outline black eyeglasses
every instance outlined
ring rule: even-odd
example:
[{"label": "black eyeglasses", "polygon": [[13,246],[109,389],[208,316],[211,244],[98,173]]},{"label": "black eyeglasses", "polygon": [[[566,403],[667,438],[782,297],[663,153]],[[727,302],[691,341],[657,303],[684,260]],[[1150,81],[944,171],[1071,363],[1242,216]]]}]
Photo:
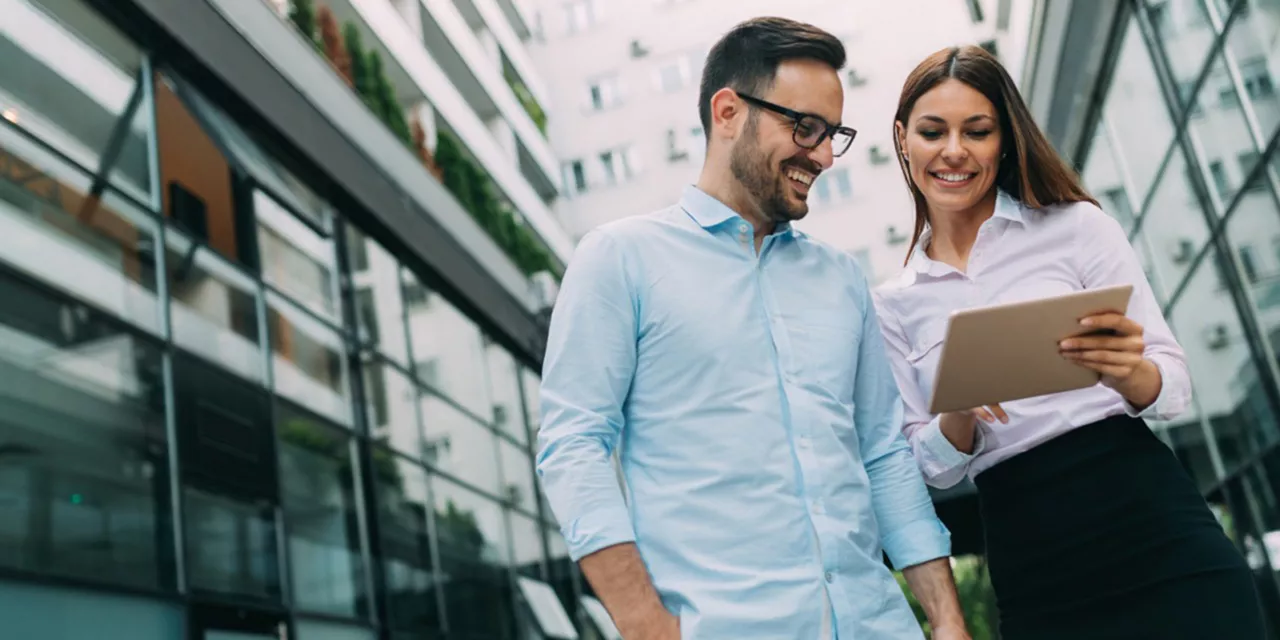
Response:
[{"label": "black eyeglasses", "polygon": [[793,121],[793,141],[802,148],[813,149],[820,145],[827,137],[831,137],[833,156],[840,156],[848,150],[857,134],[853,128],[829,124],[825,119],[815,115],[800,112],[741,93],[737,93],[741,98],[749,103],[777,113]]}]

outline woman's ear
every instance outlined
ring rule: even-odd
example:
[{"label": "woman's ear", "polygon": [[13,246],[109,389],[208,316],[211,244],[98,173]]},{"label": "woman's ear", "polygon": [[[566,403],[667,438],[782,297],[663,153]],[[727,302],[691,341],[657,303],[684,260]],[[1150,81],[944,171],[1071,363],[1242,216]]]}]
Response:
[{"label": "woman's ear", "polygon": [[898,148],[903,157],[904,162],[907,158],[906,135],[906,131],[905,127],[901,121],[895,121],[894,126],[895,134]]}]

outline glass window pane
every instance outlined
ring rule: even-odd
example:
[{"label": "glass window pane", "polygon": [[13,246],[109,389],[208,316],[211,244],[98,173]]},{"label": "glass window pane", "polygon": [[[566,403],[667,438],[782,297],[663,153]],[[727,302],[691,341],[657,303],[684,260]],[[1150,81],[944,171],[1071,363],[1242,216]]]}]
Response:
[{"label": "glass window pane", "polygon": [[1175,287],[1183,280],[1194,258],[1208,240],[1208,230],[1201,207],[1187,176],[1187,164],[1180,150],[1175,149],[1167,167],[1155,189],[1141,232],[1147,239],[1151,252],[1151,265],[1162,281],[1171,288]]},{"label": "glass window pane", "polygon": [[1207,170],[1206,178],[1211,190],[1217,197],[1224,209],[1242,185],[1248,168],[1242,168],[1239,162],[1241,154],[1255,150],[1244,113],[1222,57],[1218,56],[1213,63],[1205,84],[1197,97],[1197,105],[1204,115],[1189,122],[1188,131]]},{"label": "glass window pane", "polygon": [[157,349],[98,318],[82,306],[62,303],[14,280],[0,279],[0,379],[0,448],[9,453],[0,462],[0,565],[16,569],[147,588],[172,588],[173,552],[161,357]]},{"label": "glass window pane", "polygon": [[100,199],[89,198],[92,178],[10,127],[0,126],[0,260],[153,333],[160,333],[160,306],[156,297],[155,248],[158,223],[149,215],[112,191],[105,191]]},{"label": "glass window pane", "polygon": [[362,627],[356,627],[299,618],[296,620],[294,637],[298,640],[374,640],[374,634],[372,630]]},{"label": "glass window pane", "polygon": [[13,638],[49,640],[73,640],[84,638],[99,640],[168,640],[187,637],[183,612],[179,605],[138,598],[65,588],[0,581],[0,619],[4,620],[5,634]]},{"label": "glass window pane", "polygon": [[1134,190],[1144,195],[1151,186],[1163,156],[1173,138],[1173,129],[1151,58],[1142,38],[1137,21],[1131,21],[1126,29],[1111,85],[1106,98],[1105,113],[1116,136],[1112,143],[1128,169]]},{"label": "glass window pane", "polygon": [[1158,38],[1163,42],[1169,54],[1169,63],[1178,85],[1185,85],[1193,82],[1201,70],[1215,36],[1202,0],[1147,0],[1150,16]]},{"label": "glass window pane", "polygon": [[433,476],[433,486],[436,508],[436,528],[441,556],[447,556],[469,562],[478,562],[506,566],[509,561],[508,540],[502,510],[497,503],[441,476]]},{"label": "glass window pane", "polygon": [[400,458],[386,449],[375,447],[372,451],[373,470],[376,486],[379,524],[383,549],[382,559],[390,619],[389,626],[395,629],[423,632],[428,637],[439,629],[440,620],[435,592],[436,578],[433,572],[428,531],[427,512],[430,501],[425,471],[416,464]]},{"label": "glass window pane", "polygon": [[537,498],[534,479],[532,458],[527,451],[510,443],[504,439],[500,439],[499,452],[502,472],[505,485],[502,497],[508,501],[510,505],[530,513],[537,513]]},{"label": "glass window pane", "polygon": [[366,408],[366,419],[372,440],[414,458],[424,455],[416,405],[417,397],[416,388],[406,375],[394,366],[366,355],[363,368],[367,401]]},{"label": "glass window pane", "polygon": [[519,385],[518,370],[514,357],[496,342],[487,341],[486,350],[488,357],[488,374],[490,390],[493,405],[492,418],[495,425],[504,432],[521,442],[527,442],[527,435],[523,414],[524,408]]},{"label": "glass window pane", "polygon": [[1104,211],[1119,221],[1122,227],[1127,230],[1131,229],[1134,222],[1133,207],[1124,186],[1124,176],[1107,132],[1107,126],[1105,120],[1097,128],[1082,173],[1083,180],[1087,188],[1098,197],[1099,203]]},{"label": "glass window pane", "polygon": [[427,463],[484,491],[497,495],[500,491],[497,454],[495,450],[497,438],[494,433],[471,417],[460,411],[447,401],[431,393],[423,393],[420,402],[426,444],[423,457]]},{"label": "glass window pane", "polygon": [[336,283],[334,276],[336,267],[332,240],[321,236],[305,225],[273,199],[262,192],[254,190],[254,208],[258,222],[258,238],[264,279],[303,306],[335,323],[341,323],[337,302]]},{"label": "glass window pane", "polygon": [[277,534],[273,505],[263,503],[251,504],[190,487],[184,489],[185,513],[185,532],[189,582],[197,590],[246,595],[277,600],[281,595],[276,544]]},{"label": "glass window pane", "polygon": [[502,510],[497,504],[439,476],[433,479],[436,506],[435,522],[443,574],[448,577],[443,589],[452,632],[465,637],[511,637],[514,624],[513,596],[509,578],[505,568],[509,560],[508,544]]},{"label": "glass window pane", "polygon": [[415,303],[416,293],[407,300],[412,353],[415,360],[415,373],[421,382],[443,393],[477,416],[489,416],[491,411],[485,374],[484,344],[481,332],[471,320],[438,294],[427,290],[410,275],[406,289],[421,291],[422,303]]},{"label": "glass window pane", "polygon": [[1225,47],[1234,57],[1247,95],[1259,122],[1263,139],[1269,138],[1280,123],[1280,97],[1277,93],[1277,79],[1273,66],[1280,63],[1280,43],[1275,36],[1280,23],[1280,3],[1275,0],[1250,0],[1249,5],[1263,5],[1254,10],[1246,10],[1235,20],[1227,37]]},{"label": "glass window pane", "polygon": [[345,426],[352,424],[343,343],[336,330],[304,312],[274,293],[267,293],[268,323],[272,348],[272,372],[275,389],[277,393]]},{"label": "glass window pane", "polygon": [[537,521],[522,514],[514,512],[508,512],[511,524],[515,570],[520,574],[530,578],[543,579],[543,571],[544,555],[542,539],[542,527]]},{"label": "glass window pane", "polygon": [[1186,353],[1189,367],[1196,385],[1195,394],[1201,414],[1208,422],[1229,473],[1264,444],[1276,441],[1278,427],[1267,402],[1240,322],[1227,291],[1220,286],[1211,261],[1207,259],[1193,276],[1171,314],[1171,323]]},{"label": "glass window pane", "polygon": [[541,422],[540,403],[540,378],[538,374],[529,368],[521,367],[522,388],[524,400],[525,413],[530,435],[535,439]]},{"label": "glass window pane", "polygon": [[256,299],[258,285],[247,275],[202,244],[194,242],[170,228],[166,234],[166,266],[169,295],[171,299],[170,319],[174,342],[210,361],[218,363],[249,381],[262,381],[264,367],[262,350],[259,345],[260,320]]},{"label": "glass window pane", "polygon": [[151,133],[149,111],[138,93],[142,52],[111,25],[80,2],[14,0],[6,3],[0,34],[0,107],[5,119],[32,132],[84,167],[98,172],[116,129],[123,129],[122,145],[107,176],[110,182],[144,203],[150,200],[151,178],[148,142]]},{"label": "glass window pane", "polygon": [[278,408],[278,432],[281,443],[280,458],[284,513],[288,530],[293,599],[296,605],[309,611],[345,616],[357,616],[366,600],[364,570],[358,533],[359,514],[354,487],[351,441],[347,433],[328,426],[303,411],[282,402]]},{"label": "glass window pane", "polygon": [[409,366],[407,337],[405,321],[405,300],[401,290],[400,276],[401,270],[393,256],[379,244],[367,237],[353,226],[348,226],[348,260],[352,274],[358,333],[360,343],[373,346],[380,352],[403,367]]},{"label": "glass window pane", "polygon": [[1216,485],[1220,480],[1214,468],[1206,434],[1208,427],[1202,420],[1197,406],[1193,406],[1183,415],[1172,421],[1149,421],[1151,429],[1164,438],[1201,491],[1206,491]]}]

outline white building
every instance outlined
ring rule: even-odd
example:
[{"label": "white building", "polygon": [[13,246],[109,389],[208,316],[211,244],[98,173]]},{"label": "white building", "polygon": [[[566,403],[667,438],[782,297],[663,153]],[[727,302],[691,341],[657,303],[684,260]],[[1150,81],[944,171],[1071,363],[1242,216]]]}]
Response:
[{"label": "white building", "polygon": [[604,222],[673,204],[683,186],[696,180],[705,143],[697,111],[698,86],[704,59],[711,45],[735,24],[756,16],[779,15],[815,24],[838,36],[847,48],[844,122],[860,132],[852,147],[819,179],[809,197],[811,211],[799,228],[856,255],[877,282],[897,272],[902,263],[912,222],[910,199],[893,155],[892,120],[903,81],[914,66],[933,51],[956,44],[986,44],[1007,60],[1015,79],[1020,75],[1031,5],[1021,0],[897,0],[893,2],[809,0],[780,3],[776,0],[533,0],[535,25],[531,56],[545,79],[550,101],[549,135],[556,155],[562,159],[562,196],[555,211],[575,237]]}]

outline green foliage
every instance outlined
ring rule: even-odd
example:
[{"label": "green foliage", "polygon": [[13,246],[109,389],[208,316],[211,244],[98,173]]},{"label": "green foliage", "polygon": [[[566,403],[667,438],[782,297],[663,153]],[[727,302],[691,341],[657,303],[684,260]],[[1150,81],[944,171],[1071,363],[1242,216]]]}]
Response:
[{"label": "green foliage", "polygon": [[368,98],[373,92],[373,82],[369,67],[368,57],[364,50],[361,37],[358,28],[352,23],[348,22],[344,26],[343,31],[344,43],[351,60],[351,71],[354,88],[357,94],[366,104],[372,108]]},{"label": "green foliage", "polygon": [[309,40],[313,42],[316,40],[316,15],[313,0],[293,0],[289,13],[289,18],[300,32]]},{"label": "green foliage", "polygon": [[[963,610],[967,628],[973,640],[994,640],[998,639],[997,628],[998,614],[996,609],[994,593],[991,586],[985,559],[978,557],[955,558],[953,569],[959,601]],[[895,576],[917,620],[928,637],[932,632],[923,608],[910,590],[901,572],[895,572]]]},{"label": "green foliage", "polygon": [[370,92],[365,102],[371,105],[375,113],[401,140],[408,147],[412,148],[412,136],[404,112],[395,94],[395,89],[387,77],[379,54],[375,51],[368,54],[368,70],[371,82]]}]

